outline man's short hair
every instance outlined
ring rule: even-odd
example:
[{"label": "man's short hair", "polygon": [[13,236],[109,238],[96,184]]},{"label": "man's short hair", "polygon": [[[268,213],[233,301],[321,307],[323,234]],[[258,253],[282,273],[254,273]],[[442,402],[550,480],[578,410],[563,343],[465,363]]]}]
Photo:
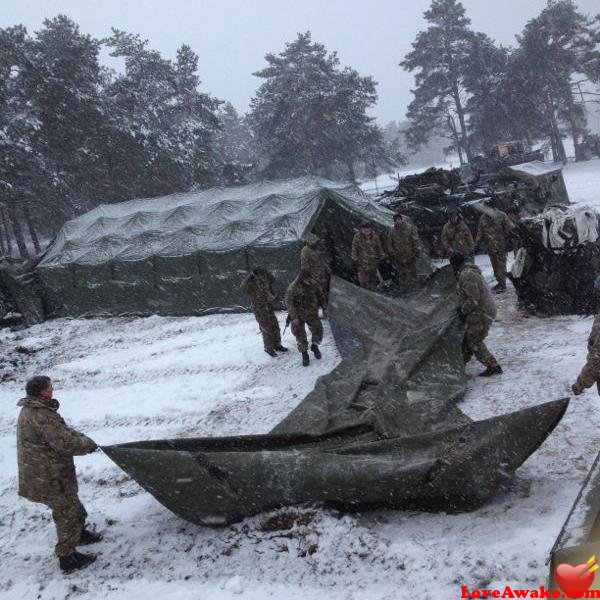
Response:
[{"label": "man's short hair", "polygon": [[403,215],[400,213],[395,213],[393,217],[394,222],[399,219],[401,220],[403,219]]},{"label": "man's short hair", "polygon": [[41,392],[48,388],[52,382],[50,377],[46,376],[35,376],[29,380],[26,385],[26,394],[29,396],[36,397],[40,396]]},{"label": "man's short hair", "polygon": [[360,224],[361,229],[371,229],[372,227],[371,223],[367,221],[365,221]]}]

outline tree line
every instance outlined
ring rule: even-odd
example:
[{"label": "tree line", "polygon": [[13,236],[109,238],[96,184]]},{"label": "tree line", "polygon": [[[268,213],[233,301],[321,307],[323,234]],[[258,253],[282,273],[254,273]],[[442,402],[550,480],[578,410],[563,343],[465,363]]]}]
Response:
[{"label": "tree line", "polygon": [[550,0],[538,16],[530,20],[517,38],[515,47],[509,48],[498,45],[484,33],[474,31],[463,5],[456,0],[433,0],[430,8],[424,15],[428,27],[417,35],[411,50],[400,64],[404,69],[415,73],[415,87],[407,115],[411,124],[406,135],[413,150],[421,147],[434,134],[443,134],[449,141],[449,148],[459,154],[461,162],[468,162],[474,154],[484,151],[498,141],[519,140],[531,145],[541,142],[548,146],[555,161],[567,161],[563,140],[566,134],[572,138],[577,161],[582,157],[581,142],[587,132],[586,103],[598,103],[600,96],[596,87],[600,81],[600,15],[591,17],[580,12],[572,0]]},{"label": "tree line", "polygon": [[[266,66],[254,73],[260,83],[246,115],[240,115],[232,105],[203,90],[198,71],[198,57],[187,44],[180,47],[174,59],[165,58],[138,35],[113,29],[110,36],[100,40],[81,32],[77,24],[63,14],[47,21],[33,34],[20,25],[0,30],[0,254],[28,256],[31,248],[37,252],[67,219],[97,205],[188,190],[309,174],[351,181],[405,164],[407,151],[419,152],[433,139],[447,138],[449,148],[465,161],[497,141],[508,139],[548,143],[556,160],[566,159],[562,140],[566,128],[577,148],[586,130],[584,104],[597,99],[585,82],[600,82],[600,19],[580,14],[571,0],[550,0],[540,15],[528,23],[512,49],[496,45],[487,35],[473,31],[463,6],[455,0],[434,0],[425,15],[427,28],[418,34],[401,67],[415,74],[414,97],[407,112],[408,125],[380,128],[368,112],[377,103],[377,85],[373,78],[341,64],[338,55],[312,39],[310,32],[301,33],[280,52],[265,55]],[[100,64],[102,48],[123,62],[123,72],[116,72]]]}]

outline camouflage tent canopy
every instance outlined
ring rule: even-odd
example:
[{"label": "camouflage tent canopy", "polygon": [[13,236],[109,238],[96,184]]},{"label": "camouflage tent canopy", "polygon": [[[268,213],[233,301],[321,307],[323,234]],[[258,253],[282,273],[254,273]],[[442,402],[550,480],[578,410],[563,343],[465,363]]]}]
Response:
[{"label": "camouflage tent canopy", "polygon": [[335,273],[349,277],[351,272],[350,246],[354,232],[365,219],[381,232],[391,224],[391,213],[373,203],[358,187],[310,177],[288,181],[269,182],[231,188],[220,188],[101,206],[67,223],[37,266],[36,273],[44,292],[48,316],[115,315],[131,313],[185,315],[244,308],[247,302],[237,289],[247,270],[261,264],[275,273],[281,293],[299,269],[299,253],[306,234],[314,229],[324,240]]}]

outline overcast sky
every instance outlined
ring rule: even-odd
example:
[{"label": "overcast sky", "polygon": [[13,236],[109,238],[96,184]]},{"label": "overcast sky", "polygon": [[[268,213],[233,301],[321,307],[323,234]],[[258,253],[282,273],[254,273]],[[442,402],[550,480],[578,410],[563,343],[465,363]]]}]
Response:
[{"label": "overcast sky", "polygon": [[[403,120],[414,78],[397,65],[409,50],[417,32],[424,27],[423,14],[431,0],[185,0],[0,0],[0,27],[23,24],[31,31],[38,29],[44,18],[64,13],[78,23],[83,31],[99,38],[109,34],[111,26],[143,36],[166,57],[173,58],[177,47],[183,43],[190,45],[199,56],[202,89],[231,103],[243,113],[260,80],[251,74],[264,66],[264,55],[268,52],[278,52],[301,31],[311,30],[314,40],[321,42],[331,51],[337,50],[342,63],[357,69],[362,75],[372,75],[378,82],[379,102],[373,113],[383,125],[391,120]],[[485,32],[499,43],[512,44],[528,19],[535,17],[546,4],[546,0],[462,0],[475,29]],[[579,9],[591,14],[600,12],[600,0],[578,0]]]}]

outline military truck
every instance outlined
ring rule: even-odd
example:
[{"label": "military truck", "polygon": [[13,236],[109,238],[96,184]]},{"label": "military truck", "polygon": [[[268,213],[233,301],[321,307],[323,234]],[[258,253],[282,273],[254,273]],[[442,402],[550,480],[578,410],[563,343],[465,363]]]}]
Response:
[{"label": "military truck", "polygon": [[473,170],[478,170],[484,173],[494,173],[500,171],[505,167],[535,161],[544,162],[544,153],[540,150],[530,151],[522,141],[507,141],[496,144],[487,150],[484,155],[475,156],[471,161],[470,165]]}]

